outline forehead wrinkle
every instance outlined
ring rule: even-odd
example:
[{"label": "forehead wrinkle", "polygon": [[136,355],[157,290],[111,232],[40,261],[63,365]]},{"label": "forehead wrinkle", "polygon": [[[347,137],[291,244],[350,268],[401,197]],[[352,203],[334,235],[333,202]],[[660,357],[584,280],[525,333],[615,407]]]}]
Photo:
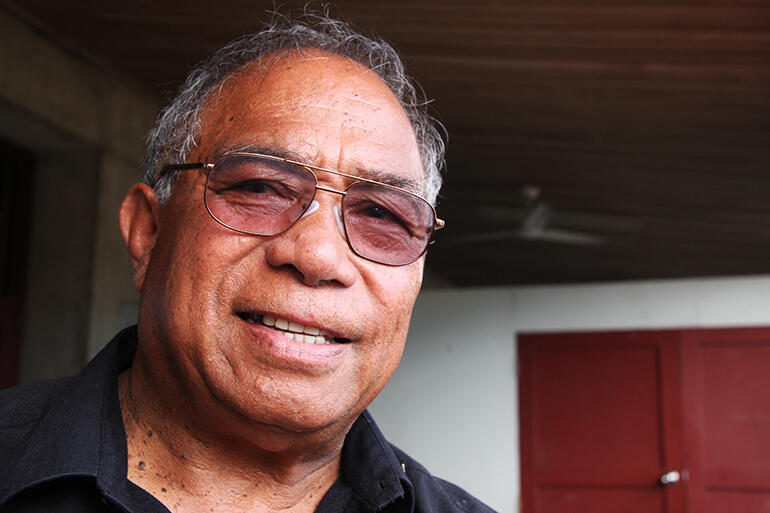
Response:
[{"label": "forehead wrinkle", "polygon": [[218,145],[215,150],[217,156],[221,156],[227,153],[240,152],[251,153],[255,153],[292,160],[303,162],[306,161],[300,154],[291,151],[279,149],[273,146],[267,146],[250,143],[244,143],[242,144],[235,144],[227,146],[223,145]]},{"label": "forehead wrinkle", "polygon": [[412,178],[386,171],[363,168],[358,166],[354,168],[354,172],[347,172],[350,174],[396,187],[415,192],[421,191],[422,187],[421,182]]},{"label": "forehead wrinkle", "polygon": [[[348,168],[340,169],[330,169],[332,170],[367,179],[415,192],[421,191],[423,185],[420,181],[413,178],[388,171],[367,168],[360,165],[355,165],[352,169]],[[291,151],[278,149],[274,147],[247,143],[228,146],[221,145],[217,146],[215,150],[217,157],[221,156],[227,153],[236,152],[256,153],[293,160],[311,166],[324,168],[324,166],[316,166],[312,163],[313,159],[299,153]]]}]

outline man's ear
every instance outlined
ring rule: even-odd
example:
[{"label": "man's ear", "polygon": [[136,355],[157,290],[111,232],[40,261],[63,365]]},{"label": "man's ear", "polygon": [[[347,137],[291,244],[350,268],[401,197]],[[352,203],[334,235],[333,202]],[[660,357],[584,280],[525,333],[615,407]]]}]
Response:
[{"label": "man's ear", "polygon": [[152,188],[145,184],[136,184],[130,189],[121,206],[119,213],[119,224],[121,233],[135,271],[133,281],[134,286],[138,291],[142,290],[148,264],[158,235],[160,206]]}]

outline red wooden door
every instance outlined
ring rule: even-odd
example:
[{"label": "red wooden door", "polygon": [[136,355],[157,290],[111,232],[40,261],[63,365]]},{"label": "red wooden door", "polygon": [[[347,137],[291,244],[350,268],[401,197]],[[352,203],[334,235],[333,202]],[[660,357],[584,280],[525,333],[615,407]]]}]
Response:
[{"label": "red wooden door", "polygon": [[687,487],[690,511],[701,513],[753,513],[770,512],[770,329],[724,329],[720,330],[697,330],[683,333],[683,368],[686,453],[691,476]]},{"label": "red wooden door", "polygon": [[669,470],[682,468],[679,392],[676,381],[679,356],[674,332],[626,332],[622,333],[600,333],[525,335],[519,337],[522,478],[522,503],[524,512],[541,513],[678,513],[683,511],[683,494],[679,483],[664,487],[658,479]]},{"label": "red wooden door", "polygon": [[[629,513],[755,513],[770,512],[770,328],[723,330],[682,330],[526,335],[519,336],[522,499],[524,513],[604,513],[608,512]],[[680,479],[666,486],[660,482],[661,476],[670,471],[680,472]]]}]

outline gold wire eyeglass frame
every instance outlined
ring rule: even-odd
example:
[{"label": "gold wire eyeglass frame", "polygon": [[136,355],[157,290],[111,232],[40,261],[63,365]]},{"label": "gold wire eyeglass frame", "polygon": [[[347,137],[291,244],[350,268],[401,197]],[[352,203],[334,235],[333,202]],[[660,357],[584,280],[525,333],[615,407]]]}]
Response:
[{"label": "gold wire eyeglass frame", "polygon": [[[358,182],[369,183],[407,194],[420,200],[430,208],[434,219],[433,233],[445,227],[445,221],[438,218],[435,208],[429,201],[422,196],[405,189],[374,180],[349,174],[339,171],[312,165],[283,157],[251,152],[230,152],[218,157],[214,163],[197,162],[180,164],[168,164],[162,167],[160,176],[172,171],[179,171],[199,169],[204,169],[208,172],[204,197],[204,204],[209,215],[221,225],[235,232],[256,236],[267,236],[235,228],[226,224],[217,218],[211,211],[205,197],[205,192],[208,188],[208,183],[211,171],[219,161],[227,157],[241,156],[246,157],[253,157],[285,163],[301,167],[307,169],[313,177],[316,190],[321,190],[343,196],[347,195],[347,190]],[[325,186],[319,184],[315,171],[322,171],[354,180],[344,191]],[[352,245],[345,226],[345,237],[351,250],[360,257],[385,265],[394,266],[401,266],[410,264],[419,259],[427,250],[428,246],[432,243],[430,239],[421,252],[414,259],[404,263],[394,264],[383,262],[374,258],[363,255],[356,250]],[[271,236],[279,235],[287,230],[297,222],[303,216],[300,216],[283,230]],[[309,208],[309,204],[303,213]],[[315,198],[315,193],[311,201]]]}]

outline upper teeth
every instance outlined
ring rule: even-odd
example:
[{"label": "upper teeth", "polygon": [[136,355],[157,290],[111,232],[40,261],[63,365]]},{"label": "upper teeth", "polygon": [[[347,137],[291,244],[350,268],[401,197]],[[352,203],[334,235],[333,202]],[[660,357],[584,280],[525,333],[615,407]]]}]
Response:
[{"label": "upper teeth", "polygon": [[332,335],[315,327],[306,326],[280,318],[273,317],[265,314],[262,318],[262,323],[267,326],[274,327],[282,331],[284,336],[293,340],[306,343],[319,344],[327,344],[332,343]]}]

